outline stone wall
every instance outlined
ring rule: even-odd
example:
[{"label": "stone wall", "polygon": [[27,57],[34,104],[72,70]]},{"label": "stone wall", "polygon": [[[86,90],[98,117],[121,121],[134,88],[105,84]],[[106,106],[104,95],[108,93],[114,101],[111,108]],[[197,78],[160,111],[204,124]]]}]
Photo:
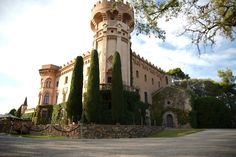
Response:
[{"label": "stone wall", "polygon": [[151,126],[131,125],[94,125],[96,124],[88,125],[65,125],[67,126],[54,125],[48,124],[50,125],[40,125],[32,126],[30,129],[30,134],[41,135],[63,136],[65,136],[75,138],[87,138],[91,139],[98,138],[130,138],[145,137],[156,131],[161,130],[161,128],[156,126]]},{"label": "stone wall", "polygon": [[0,123],[0,132],[9,133],[17,134],[15,133],[24,134],[28,134],[31,127],[33,125],[31,121],[25,120],[16,120],[6,119],[2,120],[1,118]]},{"label": "stone wall", "polygon": [[100,138],[132,138],[145,137],[149,135],[154,132],[161,130],[163,128],[156,126],[134,125],[100,125],[92,124],[61,125],[54,124],[42,125],[33,125],[31,121],[15,120],[11,120],[7,119],[9,120],[1,120],[0,123],[0,132],[18,134],[25,134],[40,135],[61,136],[65,136],[73,138],[87,138],[91,139]]}]

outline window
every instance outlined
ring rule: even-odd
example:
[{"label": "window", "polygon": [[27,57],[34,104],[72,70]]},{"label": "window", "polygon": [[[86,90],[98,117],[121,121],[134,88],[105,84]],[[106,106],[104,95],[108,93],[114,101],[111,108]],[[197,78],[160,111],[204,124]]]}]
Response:
[{"label": "window", "polygon": [[165,77],[166,81],[166,85],[168,85],[168,77],[167,76]]},{"label": "window", "polygon": [[44,102],[43,100],[44,104],[49,104],[49,93],[46,93],[44,96]]},{"label": "window", "polygon": [[158,86],[160,89],[160,81],[158,81]]},{"label": "window", "polygon": [[68,76],[66,76],[65,79],[65,84],[68,83]]},{"label": "window", "polygon": [[154,85],[154,79],[152,77],[152,85]]},{"label": "window", "polygon": [[51,81],[52,83],[51,79],[47,79],[45,82],[44,87],[47,88],[51,88]]},{"label": "window", "polygon": [[58,92],[56,95],[56,102],[55,102],[57,105],[58,97]]},{"label": "window", "polygon": [[108,77],[107,80],[108,83],[112,83],[112,77]]},{"label": "window", "polygon": [[56,87],[60,86],[59,85],[59,81],[56,82]]},{"label": "window", "polygon": [[144,92],[145,103],[148,103],[148,96],[147,92]]},{"label": "window", "polygon": [[65,102],[66,100],[66,93],[63,93],[63,98],[62,102]]},{"label": "window", "polygon": [[140,71],[136,70],[136,78],[139,78],[139,72]]},{"label": "window", "polygon": [[144,78],[145,82],[147,82],[147,77],[145,73]]},{"label": "window", "polygon": [[90,71],[90,67],[87,67],[87,71],[86,76],[88,76]]}]

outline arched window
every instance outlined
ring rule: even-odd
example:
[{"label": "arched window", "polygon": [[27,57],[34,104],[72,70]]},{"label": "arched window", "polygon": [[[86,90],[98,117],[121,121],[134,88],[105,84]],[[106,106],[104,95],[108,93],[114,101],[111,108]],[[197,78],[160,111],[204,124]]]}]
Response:
[{"label": "arched window", "polygon": [[52,88],[51,87],[52,80],[50,78],[46,80],[45,83],[44,87],[48,88]]},{"label": "arched window", "polygon": [[44,102],[43,100],[44,104],[49,104],[49,93],[46,93],[44,96]]},{"label": "arched window", "polygon": [[166,85],[168,85],[168,77],[166,75],[165,79],[166,81]]}]

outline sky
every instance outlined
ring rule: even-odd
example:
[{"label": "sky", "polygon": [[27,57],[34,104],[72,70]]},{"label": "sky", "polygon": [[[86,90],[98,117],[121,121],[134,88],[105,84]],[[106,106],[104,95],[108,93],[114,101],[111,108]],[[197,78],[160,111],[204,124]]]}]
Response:
[{"label": "sky", "polygon": [[[90,22],[91,10],[96,0],[83,1],[77,0],[0,0],[0,114],[8,113],[13,108],[18,108],[23,103],[26,96],[28,100],[28,108],[36,107],[38,100],[38,96],[40,84],[40,76],[38,71],[43,64],[50,64],[61,65],[65,64],[76,57],[92,49],[93,33],[90,28]],[[167,33],[165,42],[152,36],[138,35],[132,33],[131,38],[132,46],[132,50],[152,63],[166,71],[173,68],[179,67],[192,78],[208,78],[219,81],[216,70],[230,68],[236,76],[236,41],[230,42],[219,36],[215,48],[204,53],[199,56],[198,52],[195,46],[191,44],[191,40],[185,36],[177,36],[181,30],[182,19],[177,19],[169,22],[160,20],[160,25]]]}]

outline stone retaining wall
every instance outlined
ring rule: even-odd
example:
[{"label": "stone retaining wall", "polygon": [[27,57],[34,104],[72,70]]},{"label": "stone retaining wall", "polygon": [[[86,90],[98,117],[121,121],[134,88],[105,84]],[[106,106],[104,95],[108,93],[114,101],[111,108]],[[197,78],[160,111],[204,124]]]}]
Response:
[{"label": "stone retaining wall", "polygon": [[56,125],[40,125],[32,126],[30,129],[30,134],[41,135],[64,136],[66,136],[76,138],[87,138],[91,139],[98,138],[128,138],[141,137],[145,137],[154,132],[155,132],[162,129],[161,128],[156,126],[151,126],[131,125],[96,125],[94,124],[90,125],[68,125],[64,126]]},{"label": "stone retaining wall", "polygon": [[31,121],[14,120],[13,123],[9,120],[5,120],[0,122],[0,132],[20,134],[44,135],[59,136],[65,136],[75,138],[87,138],[91,139],[98,138],[126,138],[145,137],[154,132],[161,130],[161,127],[154,126],[134,125],[100,125],[92,124],[61,125],[54,124],[42,125],[33,125]]}]

